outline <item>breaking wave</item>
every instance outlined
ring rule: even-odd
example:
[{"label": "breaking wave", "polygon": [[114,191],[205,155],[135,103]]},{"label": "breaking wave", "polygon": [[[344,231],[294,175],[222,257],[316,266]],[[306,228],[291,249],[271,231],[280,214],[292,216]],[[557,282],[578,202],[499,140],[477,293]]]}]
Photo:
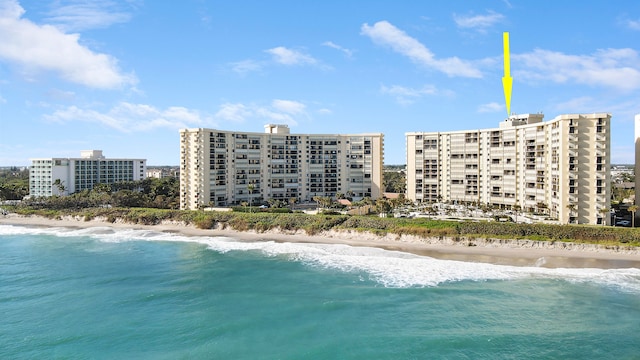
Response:
[{"label": "breaking wave", "polygon": [[[98,241],[115,243],[134,241],[161,241],[199,243],[216,252],[223,253],[234,251],[254,251],[270,257],[276,256],[318,267],[348,272],[364,272],[373,280],[387,287],[430,287],[449,282],[464,281],[510,280],[534,278],[541,279],[555,279],[575,282],[594,283],[640,294],[640,269],[548,268],[511,266],[437,259],[429,257],[371,247],[357,247],[339,244],[285,243],[270,241],[239,241],[229,237],[189,236],[173,233],[131,229],[116,229],[108,227],[76,228],[52,227],[30,227],[6,225],[0,225],[0,236],[23,235],[46,235],[60,237],[88,237]],[[546,261],[542,257],[536,264],[541,265]]]}]

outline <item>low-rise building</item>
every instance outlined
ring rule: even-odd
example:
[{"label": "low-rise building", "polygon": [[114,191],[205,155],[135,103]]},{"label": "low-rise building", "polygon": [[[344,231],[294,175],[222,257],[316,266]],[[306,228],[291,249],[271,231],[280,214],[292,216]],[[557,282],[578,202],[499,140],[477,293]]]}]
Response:
[{"label": "low-rise building", "polygon": [[145,178],[146,172],[146,159],[113,159],[104,157],[101,150],[83,150],[79,158],[43,158],[31,159],[32,163],[29,176],[30,196],[40,196],[65,195],[84,190],[89,190],[99,183],[109,184],[124,181],[137,181]]}]

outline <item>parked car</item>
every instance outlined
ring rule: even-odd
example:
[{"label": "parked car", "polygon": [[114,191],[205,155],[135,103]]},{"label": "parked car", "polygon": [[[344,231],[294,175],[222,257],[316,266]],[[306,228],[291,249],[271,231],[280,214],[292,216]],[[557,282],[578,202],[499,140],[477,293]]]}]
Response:
[{"label": "parked car", "polygon": [[619,220],[617,221],[616,221],[615,225],[618,226],[630,226],[631,222],[628,220]]}]

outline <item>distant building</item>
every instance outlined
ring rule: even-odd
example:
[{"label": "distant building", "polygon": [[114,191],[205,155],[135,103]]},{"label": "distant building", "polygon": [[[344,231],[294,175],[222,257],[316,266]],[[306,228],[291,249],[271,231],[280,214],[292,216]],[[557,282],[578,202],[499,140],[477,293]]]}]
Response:
[{"label": "distant building", "polygon": [[383,134],[379,133],[347,135],[335,134],[291,134],[287,125],[270,125],[265,125],[265,133],[241,132],[207,129],[180,129],[180,192],[182,209],[196,209],[202,206],[225,206],[242,202],[272,199],[291,201],[312,201],[314,196],[335,197],[338,193],[347,194],[356,200],[366,197],[377,198],[382,195]]},{"label": "distant building", "polygon": [[147,167],[146,176],[149,178],[156,178],[160,179],[169,177],[173,177],[177,178],[179,175],[179,167],[169,166],[164,166],[160,167]]},{"label": "distant building", "polygon": [[124,181],[137,181],[145,178],[146,172],[146,159],[109,159],[104,157],[101,150],[83,150],[79,158],[44,158],[32,159],[32,165],[30,169],[30,196],[40,196],[67,195],[79,191],[91,189],[98,183],[114,183]]},{"label": "distant building", "polygon": [[[606,210],[609,206],[611,194],[610,175],[610,113],[561,115],[547,122],[542,122],[543,114],[527,114],[511,117],[500,124],[500,128],[446,132],[407,132],[407,197],[412,200],[422,202],[448,201],[466,203],[487,204],[504,208],[516,207],[526,211],[544,212],[564,223],[596,224],[609,223],[609,216]],[[640,117],[636,117],[636,131],[638,127]],[[638,135],[636,135],[636,149],[638,149]]]},{"label": "distant building", "polygon": [[612,167],[610,171],[611,173],[611,180],[614,182],[624,182],[626,177],[627,178],[634,175],[634,165],[617,165]]},{"label": "distant building", "polygon": [[160,179],[166,177],[166,173],[161,169],[154,168],[156,169],[148,169],[146,173],[146,176],[149,178],[155,178]]}]

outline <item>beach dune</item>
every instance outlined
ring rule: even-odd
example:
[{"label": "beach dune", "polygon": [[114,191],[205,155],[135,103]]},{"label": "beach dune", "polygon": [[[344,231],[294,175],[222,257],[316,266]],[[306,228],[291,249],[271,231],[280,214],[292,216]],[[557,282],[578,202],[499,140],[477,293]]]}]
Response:
[{"label": "beach dune", "polygon": [[229,229],[215,229],[211,230],[199,229],[192,225],[167,221],[157,225],[143,225],[120,222],[111,223],[100,217],[85,222],[83,218],[67,216],[59,220],[35,216],[24,216],[13,214],[0,216],[0,224],[22,226],[38,226],[86,228],[104,226],[116,228],[143,229],[164,232],[173,232],[188,236],[221,236],[228,237],[241,241],[271,241],[301,243],[343,244],[353,246],[366,246],[411,253],[440,259],[489,263],[501,265],[524,266],[536,266],[554,268],[640,268],[640,249],[629,247],[607,247],[599,245],[522,240],[470,239],[455,240],[450,238],[421,238],[416,236],[391,234],[384,236],[354,231],[328,231],[313,235],[308,235],[302,231],[290,232],[275,230],[260,233],[253,231],[236,231]]}]

